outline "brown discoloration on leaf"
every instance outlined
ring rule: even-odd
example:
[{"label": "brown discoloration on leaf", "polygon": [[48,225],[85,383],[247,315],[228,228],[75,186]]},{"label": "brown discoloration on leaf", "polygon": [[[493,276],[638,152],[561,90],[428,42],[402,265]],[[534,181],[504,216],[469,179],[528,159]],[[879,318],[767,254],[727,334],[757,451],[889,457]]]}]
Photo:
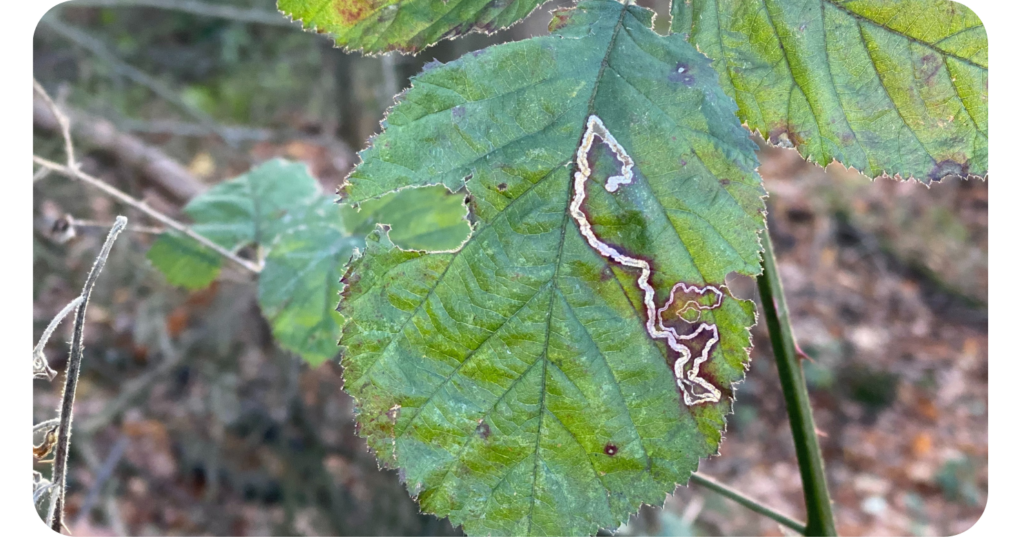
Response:
[{"label": "brown discoloration on leaf", "polygon": [[[353,272],[353,265],[351,262],[339,282],[344,285],[340,294],[342,302],[348,299],[351,294],[353,287],[361,280],[361,274]],[[340,302],[337,311],[340,311],[341,306]]]},{"label": "brown discoloration on leaf", "polygon": [[967,177],[969,173],[969,168],[966,162],[957,162],[956,160],[948,159],[936,163],[932,170],[928,173],[927,178],[931,181],[941,181],[944,177],[952,175],[962,177]]},{"label": "brown discoloration on leaf", "polygon": [[500,182],[496,187],[499,192],[506,192],[508,188],[508,184],[504,182]]},{"label": "brown discoloration on leaf", "polygon": [[604,449],[604,453],[609,456],[614,456],[618,453],[618,448],[615,444],[611,443],[607,443]]},{"label": "brown discoloration on leaf", "polygon": [[670,82],[681,83],[688,87],[692,87],[696,81],[692,68],[689,64],[680,61],[669,74],[668,79]]},{"label": "brown discoloration on leaf", "polygon": [[491,430],[488,424],[481,420],[476,429],[476,434],[481,438],[485,440],[489,438],[491,434]]},{"label": "brown discoloration on leaf", "polygon": [[345,25],[352,26],[366,18],[371,14],[375,6],[371,0],[333,0],[334,8],[341,20]]},{"label": "brown discoloration on leaf", "polygon": [[926,85],[933,86],[935,83],[934,77],[943,67],[943,61],[934,54],[930,53],[922,57],[920,66],[918,68],[920,75],[920,79],[924,80]]},{"label": "brown discoloration on leaf", "polygon": [[790,148],[804,145],[804,138],[791,130],[790,125],[786,124],[774,127],[769,130],[768,137],[768,142],[776,146]]},{"label": "brown discoloration on leaf", "polygon": [[554,33],[567,25],[571,17],[572,10],[568,8],[561,8],[552,12],[552,19],[549,25],[548,29],[550,33]]}]

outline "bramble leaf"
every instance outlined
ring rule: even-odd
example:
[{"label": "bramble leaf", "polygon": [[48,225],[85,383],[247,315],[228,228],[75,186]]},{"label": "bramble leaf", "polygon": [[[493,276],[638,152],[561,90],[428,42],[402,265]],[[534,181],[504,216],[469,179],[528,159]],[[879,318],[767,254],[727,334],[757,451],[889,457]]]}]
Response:
[{"label": "bramble leaf", "polygon": [[707,59],[678,35],[661,37],[651,30],[652,12],[608,0],[591,0],[555,14],[552,36],[499,45],[419,74],[390,114],[346,186],[347,201],[360,204],[405,187],[441,184],[469,195],[473,233],[458,251],[431,253],[398,248],[384,227],[369,235],[363,254],[350,264],[344,281],[342,353],[347,389],[359,404],[359,429],[384,465],[398,468],[425,512],[447,516],[471,534],[584,534],[622,523],[642,503],[658,504],[697,467],[698,459],[716,453],[735,384],[744,377],[755,310],[750,302],[733,298],[724,286],[727,273],[758,274],[764,203],[755,150]]},{"label": "bramble leaf", "polygon": [[390,227],[389,237],[401,248],[408,249],[439,251],[456,249],[463,243],[470,233],[469,223],[466,219],[467,211],[463,196],[454,195],[441,186],[407,189],[361,203],[357,211],[347,208],[343,210],[346,226],[355,235],[364,237],[372,231],[378,223],[387,223]]},{"label": "bramble leaf", "polygon": [[161,271],[170,284],[192,290],[202,289],[211,284],[219,275],[222,265],[221,256],[216,252],[177,232],[170,231],[159,235],[147,252],[147,257],[153,265]]},{"label": "bramble leaf", "polygon": [[[258,283],[258,302],[278,342],[315,366],[337,355],[340,317],[335,310],[341,288],[340,277],[355,248],[364,246],[364,238],[377,222],[390,223],[405,247],[453,249],[463,242],[469,230],[462,196],[451,195],[441,187],[409,189],[366,204],[362,211],[337,205],[331,197],[325,194],[303,164],[273,159],[236,178],[221,183],[189,202],[184,211],[194,220],[192,229],[230,250],[253,244],[266,254]],[[217,253],[178,233],[167,232],[156,239],[147,256],[171,284],[197,290],[210,284],[219,274],[223,261]]]},{"label": "bramble leaf", "polygon": [[340,318],[336,310],[339,295],[341,291],[340,276],[354,249],[364,243],[360,237],[348,234],[345,229],[340,208],[326,196],[302,217],[310,224],[299,225],[279,235],[271,248],[259,277],[258,300],[262,312],[269,322],[275,338],[281,346],[298,353],[314,367],[338,354],[337,344]]},{"label": "bramble leaf", "polygon": [[[251,243],[266,247],[292,222],[288,212],[305,207],[323,195],[316,181],[302,164],[273,159],[236,178],[220,183],[188,203],[182,211],[193,220],[192,229],[226,249],[234,250]],[[166,232],[157,238],[147,254],[148,259],[167,277],[169,283],[192,289],[200,289],[210,284],[219,274],[222,261],[217,253],[176,232]]]},{"label": "bramble leaf", "polygon": [[727,92],[738,102],[740,119],[775,145],[795,146],[804,157],[823,166],[835,159],[870,176],[890,175],[930,182],[949,175],[982,177],[987,175],[987,36],[979,18],[965,6],[945,0],[674,0],[672,27],[712,58]]},{"label": "bramble leaf", "polygon": [[411,54],[446,38],[454,37],[473,31],[492,32],[512,25],[525,17],[538,6],[548,0],[278,0],[278,9],[294,20],[300,20],[306,29],[330,33],[338,45],[349,50],[360,50],[370,53],[396,50]]}]

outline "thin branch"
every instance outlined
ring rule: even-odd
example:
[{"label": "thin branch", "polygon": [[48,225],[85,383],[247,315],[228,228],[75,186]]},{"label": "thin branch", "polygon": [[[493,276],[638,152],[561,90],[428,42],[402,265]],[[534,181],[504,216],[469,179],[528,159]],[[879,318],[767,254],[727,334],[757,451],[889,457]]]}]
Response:
[{"label": "thin branch", "polygon": [[37,164],[67,177],[80,180],[85,183],[100,190],[115,199],[140,211],[168,227],[187,235],[193,239],[246,269],[254,273],[258,274],[262,268],[250,261],[241,258],[202,235],[198,234],[189,227],[169,217],[99,179],[77,169],[73,169],[34,155],[32,160]]},{"label": "thin branch", "polygon": [[[111,153],[121,162],[137,170],[147,179],[172,196],[176,202],[185,203],[208,188],[182,165],[158,148],[150,145],[136,137],[121,131],[113,122],[81,112],[65,105],[60,110],[71,120],[72,136],[79,143]],[[40,96],[33,100],[33,122],[37,128],[59,132],[60,125],[53,113],[46,105],[43,98]],[[47,169],[42,167],[33,179],[38,180],[40,176],[51,172]],[[210,136],[209,129],[196,124],[196,128],[201,129],[204,136]]]},{"label": "thin branch", "polygon": [[186,102],[178,92],[168,87],[161,81],[128,64],[109,51],[104,43],[80,29],[64,22],[55,16],[42,18],[40,23],[66,39],[87,50],[112,66],[132,81],[147,88],[160,97],[172,103],[194,118],[216,135],[230,147],[237,149],[237,143],[228,137],[221,126],[209,115]]},{"label": "thin branch", "polygon": [[49,428],[60,423],[60,418],[52,418],[54,419],[47,420],[34,425],[33,428],[33,434],[38,432]]},{"label": "thin branch", "polygon": [[79,296],[72,301],[61,310],[51,321],[43,333],[39,341],[33,351],[33,374],[34,378],[45,378],[51,381],[58,374],[54,370],[50,368],[43,352],[46,344],[61,321],[75,308],[82,302],[83,297]]},{"label": "thin branch", "polygon": [[[68,167],[75,167],[74,149],[70,131],[70,121],[61,111],[39,82],[33,79],[33,83],[34,89],[43,100],[57,121],[59,125],[61,133],[64,139]],[[38,180],[46,176],[41,170],[35,174],[34,180]]]},{"label": "thin branch", "polygon": [[[112,224],[83,219],[73,218],[68,214],[67,219],[70,226],[78,228],[96,228],[109,229]],[[154,234],[158,235],[164,232],[165,228],[142,226],[127,226],[124,231],[146,234]]]},{"label": "thin branch", "polygon": [[805,525],[745,495],[740,492],[698,472],[694,472],[689,479],[702,486],[738,503],[754,512],[772,519],[782,525],[800,533],[804,534],[806,529]]},{"label": "thin branch", "polygon": [[762,263],[763,272],[757,279],[762,305],[782,388],[801,475],[808,519],[806,535],[837,535],[827,484],[823,459],[817,437],[808,390],[799,359],[780,277],[778,272],[770,235],[766,226],[761,241],[764,248]]},{"label": "thin branch", "polygon": [[78,0],[72,5],[87,7],[145,7],[184,12],[202,16],[228,19],[234,21],[279,26],[294,26],[282,13],[261,9],[244,9],[232,6],[215,4],[193,0]]},{"label": "thin branch", "polygon": [[94,286],[105,264],[110,251],[118,235],[127,224],[127,218],[118,215],[88,275],[81,295],[82,300],[77,307],[73,334],[59,416],[60,422],[51,482],[58,488],[51,500],[52,517],[49,522],[52,529],[59,534],[63,526],[64,510],[64,496],[66,488],[67,467],[74,400],[83,356],[83,340],[86,308]]},{"label": "thin branch", "polygon": [[88,517],[99,499],[104,488],[122,458],[129,443],[129,438],[122,433],[100,466],[93,468],[94,474],[94,480],[83,501],[76,517],[71,525],[76,526]]},{"label": "thin branch", "polygon": [[49,175],[50,172],[51,171],[45,168],[40,168],[33,176],[33,183],[43,179]]}]

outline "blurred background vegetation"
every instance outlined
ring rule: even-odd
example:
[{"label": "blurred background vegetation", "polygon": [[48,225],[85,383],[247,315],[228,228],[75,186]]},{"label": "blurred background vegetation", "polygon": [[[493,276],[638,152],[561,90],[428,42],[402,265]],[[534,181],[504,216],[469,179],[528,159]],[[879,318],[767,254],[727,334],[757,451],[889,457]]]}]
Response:
[{"label": "blurred background vegetation", "polygon": [[[258,308],[252,276],[228,267],[209,289],[189,293],[169,285],[144,257],[155,236],[144,228],[122,235],[95,290],[87,319],[86,352],[76,405],[68,493],[69,526],[74,535],[260,535],[459,534],[447,521],[419,513],[396,472],[381,471],[354,429],[351,399],[341,391],[341,368],[333,361],[314,369],[276,347]],[[868,179],[833,163],[826,171],[806,164],[792,150],[764,149],[761,168],[769,193],[770,222],[798,340],[811,360],[805,363],[841,534],[952,535],[968,529],[984,510],[987,487],[987,183],[950,180],[930,186]],[[510,30],[443,42],[414,57],[346,54],[278,14],[270,0],[80,0],[59,5],[41,20],[35,34],[35,77],[70,115],[83,169],[178,219],[183,205],[200,191],[275,156],[305,162],[329,193],[339,185],[397,94],[428,61],[448,61],[487,45],[545,33],[553,1]],[[749,378],[741,385],[720,456],[702,463],[701,470],[787,513],[803,517],[801,488],[781,393],[763,325],[757,328]],[[115,214],[126,214],[136,227],[154,223],[71,180],[51,174],[34,182],[34,338],[77,292]],[[679,488],[662,509],[645,507],[619,532],[628,535],[782,535],[779,526],[695,486]],[[36,102],[34,152],[60,162],[63,146],[52,117]],[[59,400],[61,383],[36,380],[34,421],[50,419]],[[70,323],[64,323],[47,348],[52,367],[63,370]],[[755,299],[754,282],[740,277],[730,283],[735,294]],[[659,12],[658,29],[667,28],[668,0],[640,1]]]}]

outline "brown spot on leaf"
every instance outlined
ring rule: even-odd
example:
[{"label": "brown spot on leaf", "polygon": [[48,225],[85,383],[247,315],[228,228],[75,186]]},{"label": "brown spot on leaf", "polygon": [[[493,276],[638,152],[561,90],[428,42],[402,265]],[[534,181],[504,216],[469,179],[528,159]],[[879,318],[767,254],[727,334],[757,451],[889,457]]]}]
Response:
[{"label": "brown spot on leaf", "polygon": [[953,175],[963,177],[967,177],[968,173],[968,164],[965,162],[961,163],[951,159],[947,159],[936,163],[932,170],[927,174],[927,178],[931,181],[941,181],[945,176]]},{"label": "brown spot on leaf", "polygon": [[342,302],[343,301],[347,300],[351,293],[352,287],[360,281],[361,275],[353,272],[353,265],[349,264],[348,268],[340,280],[340,282],[344,285],[340,294]]},{"label": "brown spot on leaf", "polygon": [[923,56],[921,60],[920,71],[925,84],[930,85],[928,86],[934,85],[934,77],[942,67],[943,62],[934,54],[929,53]]},{"label": "brown spot on leaf", "polygon": [[567,25],[571,17],[572,10],[568,8],[563,8],[552,11],[553,16],[548,28],[549,33],[553,33]]},{"label": "brown spot on leaf", "polygon": [[719,182],[722,186],[727,186],[731,184],[731,181],[728,179],[726,178],[722,178],[724,179],[720,179]]},{"label": "brown spot on leaf", "polygon": [[678,62],[668,77],[668,81],[673,82],[682,83],[688,87],[692,87],[696,80],[692,71],[692,67],[688,64],[683,62]]},{"label": "brown spot on leaf", "polygon": [[508,187],[507,183],[503,182],[497,185],[497,189],[499,192],[503,192],[507,191]]},{"label": "brown spot on leaf", "polygon": [[344,25],[351,26],[366,18],[372,12],[374,8],[372,0],[334,0],[334,6],[335,10]]},{"label": "brown spot on leaf", "polygon": [[609,456],[613,456],[617,454],[618,450],[617,446],[609,442],[604,448],[604,453]]},{"label": "brown spot on leaf", "polygon": [[487,440],[491,434],[491,430],[488,424],[481,420],[476,429],[476,434],[481,438]]},{"label": "brown spot on leaf", "polygon": [[788,125],[780,125],[769,130],[768,142],[773,145],[788,148],[796,147],[802,145],[803,141],[802,137],[792,131]]}]

